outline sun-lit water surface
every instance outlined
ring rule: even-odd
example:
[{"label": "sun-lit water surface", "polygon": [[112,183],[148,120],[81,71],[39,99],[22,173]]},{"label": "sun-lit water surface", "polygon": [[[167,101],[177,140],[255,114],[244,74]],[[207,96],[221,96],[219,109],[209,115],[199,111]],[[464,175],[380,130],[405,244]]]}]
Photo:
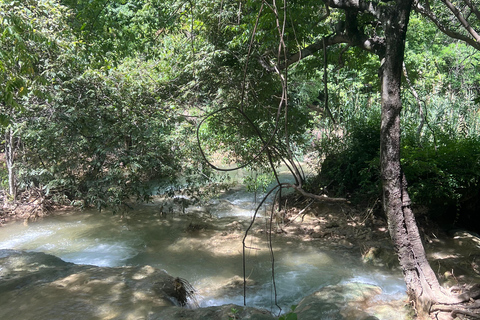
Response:
[{"label": "sun-lit water surface", "polygon": [[[161,215],[158,203],[140,206],[123,217],[106,212],[88,212],[52,217],[25,225],[20,221],[4,228],[0,231],[0,249],[12,249],[38,251],[55,255],[68,262],[110,267],[133,265],[149,265],[167,271],[170,275],[187,279],[198,290],[198,299],[201,306],[218,305],[229,303],[243,305],[243,286],[230,284],[234,276],[243,278],[242,242],[243,232],[251,219],[255,205],[252,201],[252,195],[241,191],[228,193],[213,201],[207,208],[191,207],[183,214]],[[359,253],[332,247],[321,247],[314,241],[307,242],[274,235],[273,246],[275,265],[276,300],[283,309],[289,309],[290,305],[298,303],[301,298],[328,285],[349,282],[359,282],[377,285],[383,289],[384,299],[397,298],[406,291],[401,274],[391,274],[386,271],[374,270],[360,263]],[[246,240],[246,275],[249,280],[246,299],[247,305],[275,310],[275,293],[273,289],[271,255],[265,235],[261,230],[265,223],[260,214],[256,226]]]}]

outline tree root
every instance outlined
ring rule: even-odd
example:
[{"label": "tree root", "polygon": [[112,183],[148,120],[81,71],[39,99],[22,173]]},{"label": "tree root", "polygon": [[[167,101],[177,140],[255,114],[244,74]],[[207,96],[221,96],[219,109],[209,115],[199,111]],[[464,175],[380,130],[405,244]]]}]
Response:
[{"label": "tree root", "polygon": [[467,320],[480,319],[480,284],[476,284],[470,287],[463,287],[463,292],[459,294],[448,293],[440,287],[440,290],[436,290],[424,292],[420,297],[410,296],[411,302],[412,302],[417,313],[418,319],[451,320]]},{"label": "tree root", "polygon": [[[462,315],[468,317],[460,319],[480,319],[480,300],[475,300],[471,299],[468,301],[464,301],[459,303],[445,304],[434,304],[430,310],[430,314],[434,315],[435,319],[444,320],[455,319],[458,315]],[[444,316],[440,316],[441,313]]]}]

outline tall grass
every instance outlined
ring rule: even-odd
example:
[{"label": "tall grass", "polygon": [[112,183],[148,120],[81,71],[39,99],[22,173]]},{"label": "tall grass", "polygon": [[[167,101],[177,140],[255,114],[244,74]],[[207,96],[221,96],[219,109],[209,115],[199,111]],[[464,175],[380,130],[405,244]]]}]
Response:
[{"label": "tall grass", "polygon": [[[474,218],[474,214],[480,207],[477,199],[480,192],[480,113],[471,96],[433,95],[420,103],[425,116],[423,122],[417,101],[411,95],[405,94],[402,122],[402,135],[401,158],[403,169],[409,182],[409,191],[414,204],[427,206],[430,210],[432,217],[445,224],[466,223]],[[371,102],[371,97],[358,95],[353,97],[342,111],[341,122],[333,123],[329,120],[323,122],[321,139],[314,144],[324,160],[321,165],[321,174],[310,183],[313,189],[327,187],[332,195],[350,195],[353,201],[359,201],[380,196],[379,150],[380,138],[380,106]]]}]

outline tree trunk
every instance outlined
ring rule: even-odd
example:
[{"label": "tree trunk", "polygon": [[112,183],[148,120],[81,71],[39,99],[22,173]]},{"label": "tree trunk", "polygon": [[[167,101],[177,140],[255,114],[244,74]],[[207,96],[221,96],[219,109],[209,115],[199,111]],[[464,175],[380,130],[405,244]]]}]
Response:
[{"label": "tree trunk", "polygon": [[6,148],[5,153],[7,170],[8,170],[9,193],[14,202],[16,198],[16,182],[14,168],[14,146],[13,131],[11,127],[7,127],[5,137]]},{"label": "tree trunk", "polygon": [[401,80],[406,34],[412,0],[400,1],[385,11],[394,10],[384,15],[386,50],[382,70],[382,95],[381,146],[381,170],[383,190],[383,207],[388,219],[389,230],[404,276],[407,287],[407,293],[420,317],[427,315],[430,310],[430,306],[437,301],[442,294],[441,288],[435,274],[429,265],[416,223],[415,218],[410,207],[410,199],[407,192],[406,180],[403,174],[400,163],[400,115],[402,107],[401,98]]}]

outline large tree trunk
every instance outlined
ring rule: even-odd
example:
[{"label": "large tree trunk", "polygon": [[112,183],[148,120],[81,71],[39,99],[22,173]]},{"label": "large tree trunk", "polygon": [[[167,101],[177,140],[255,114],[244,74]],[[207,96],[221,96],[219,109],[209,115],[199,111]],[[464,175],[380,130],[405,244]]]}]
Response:
[{"label": "large tree trunk", "polygon": [[429,265],[416,223],[415,218],[410,207],[410,200],[406,187],[406,180],[402,172],[400,161],[400,115],[402,107],[401,98],[401,79],[404,54],[406,33],[412,1],[406,0],[393,5],[389,10],[396,10],[384,15],[386,50],[382,69],[382,110],[381,133],[381,169],[383,189],[383,206],[388,219],[389,231],[403,271],[407,287],[407,293],[415,308],[421,317],[429,313],[431,305],[442,295],[441,288],[435,274]]}]

